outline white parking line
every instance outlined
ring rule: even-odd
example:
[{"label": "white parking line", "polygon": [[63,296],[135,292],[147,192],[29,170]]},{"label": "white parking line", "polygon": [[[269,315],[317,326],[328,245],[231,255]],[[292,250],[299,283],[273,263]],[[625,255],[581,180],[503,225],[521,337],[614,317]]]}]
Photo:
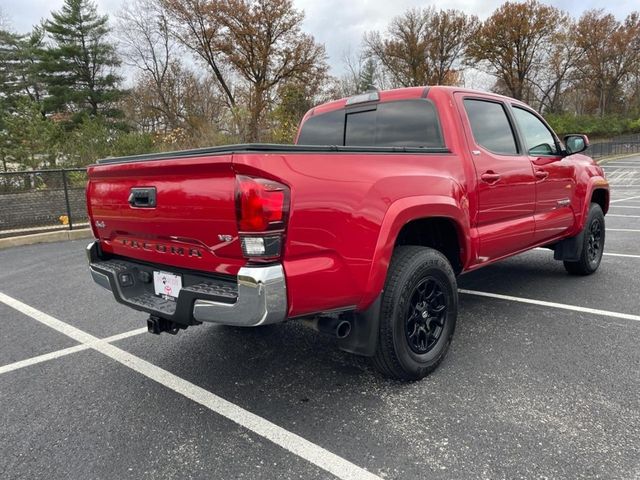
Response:
[{"label": "white parking line", "polygon": [[609,213],[608,212],[607,217],[621,217],[636,218],[640,218],[640,216],[636,215],[618,214],[613,214]]},{"label": "white parking line", "polygon": [[89,344],[81,344],[34,357],[9,364],[0,367],[0,374],[6,373],[26,367],[68,355],[77,352],[89,349],[90,348]]},{"label": "white parking line", "polygon": [[615,253],[604,252],[603,255],[606,256],[622,257],[633,258],[640,258],[640,255],[629,254]]},{"label": "white parking line", "polygon": [[625,208],[640,209],[640,206],[633,206],[619,205],[615,205],[612,207],[619,208]]},{"label": "white parking line", "polygon": [[559,309],[610,317],[640,322],[640,315],[636,315],[603,310],[558,303],[513,296],[463,289],[459,289],[458,291],[463,294],[485,297],[541,306]]},{"label": "white parking line", "polygon": [[[633,258],[640,258],[640,255],[630,254],[616,253],[604,252],[603,255],[606,256],[624,257]],[[544,252],[552,252],[553,250],[541,247],[538,247],[534,249],[535,251]],[[608,229],[607,227],[607,231],[610,231],[614,229]]]},{"label": "white parking line", "polygon": [[611,228],[607,227],[606,230],[607,232],[611,231],[618,232],[629,232],[640,233],[640,229],[621,229]]},{"label": "white parking line", "polygon": [[636,199],[640,198],[640,194],[639,196],[635,196],[621,199],[611,200],[610,203],[618,203],[622,202]]},{"label": "white parking line", "polygon": [[214,412],[265,438],[277,445],[343,480],[382,480],[380,477],[297,435],[214,394],[138,357],[55,318],[1,292],[0,301],[20,312],[46,325],[103,354],[129,368],[194,401]]},{"label": "white parking line", "polygon": [[96,342],[84,343],[70,347],[12,363],[6,365],[0,366],[0,374],[14,371],[29,366],[62,357],[70,354],[89,349],[99,343],[109,343],[145,333],[149,330],[146,327],[126,332],[102,339],[97,340]]}]

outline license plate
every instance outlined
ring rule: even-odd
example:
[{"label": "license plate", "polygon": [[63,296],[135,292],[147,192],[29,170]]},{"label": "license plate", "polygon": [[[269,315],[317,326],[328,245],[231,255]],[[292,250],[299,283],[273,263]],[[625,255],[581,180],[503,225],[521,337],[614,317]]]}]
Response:
[{"label": "license plate", "polygon": [[154,288],[155,294],[167,298],[173,299],[177,298],[182,287],[182,280],[181,276],[161,271],[154,271]]}]

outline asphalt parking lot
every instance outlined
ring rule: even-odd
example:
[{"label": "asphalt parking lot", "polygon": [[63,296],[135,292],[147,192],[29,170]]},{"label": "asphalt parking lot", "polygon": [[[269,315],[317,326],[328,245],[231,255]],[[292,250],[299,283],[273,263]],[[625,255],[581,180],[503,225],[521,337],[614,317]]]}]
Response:
[{"label": "asphalt parking lot", "polygon": [[114,303],[110,293],[93,284],[87,272],[83,241],[19,247],[0,251],[0,473],[2,479],[246,478],[439,479],[579,479],[640,479],[640,156],[610,161],[605,168],[612,187],[605,253],[599,272],[589,277],[569,277],[549,251],[536,250],[459,278],[461,307],[456,334],[449,356],[435,373],[421,382],[405,384],[384,380],[364,360],[336,350],[333,340],[291,322],[259,329],[241,329],[207,325],[191,328],[175,336],[145,334],[145,315]]}]

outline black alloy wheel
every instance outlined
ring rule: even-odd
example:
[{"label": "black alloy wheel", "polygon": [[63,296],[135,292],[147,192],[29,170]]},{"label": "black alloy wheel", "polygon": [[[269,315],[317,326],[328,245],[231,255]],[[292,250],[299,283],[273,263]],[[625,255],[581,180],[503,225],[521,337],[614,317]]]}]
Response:
[{"label": "black alloy wheel", "polygon": [[593,218],[589,227],[589,230],[587,242],[587,246],[588,260],[593,263],[599,260],[602,254],[603,245],[604,241],[602,225],[598,217]]},{"label": "black alloy wheel", "polygon": [[419,380],[435,370],[445,357],[453,336],[457,315],[458,294],[455,274],[447,257],[439,251],[428,247],[416,246],[398,246],[391,260],[381,301],[378,340],[376,351],[372,360],[377,370],[387,377],[400,380]]},{"label": "black alloy wheel", "polygon": [[443,331],[447,309],[447,299],[442,286],[433,276],[422,279],[414,289],[407,309],[405,333],[410,347],[416,354],[424,354],[430,351],[437,343]]}]

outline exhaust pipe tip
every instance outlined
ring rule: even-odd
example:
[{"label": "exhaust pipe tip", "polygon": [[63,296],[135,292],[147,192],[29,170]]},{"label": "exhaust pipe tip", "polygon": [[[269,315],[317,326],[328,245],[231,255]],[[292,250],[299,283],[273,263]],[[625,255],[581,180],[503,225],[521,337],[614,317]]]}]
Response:
[{"label": "exhaust pipe tip", "polygon": [[348,321],[342,321],[337,325],[336,330],[336,334],[337,338],[342,339],[348,337],[351,332],[351,323]]},{"label": "exhaust pipe tip", "polygon": [[346,320],[340,320],[334,317],[314,317],[316,318],[301,319],[302,324],[309,328],[310,328],[322,333],[333,335],[339,339],[343,339],[349,336],[352,330],[352,325],[350,321]]}]

